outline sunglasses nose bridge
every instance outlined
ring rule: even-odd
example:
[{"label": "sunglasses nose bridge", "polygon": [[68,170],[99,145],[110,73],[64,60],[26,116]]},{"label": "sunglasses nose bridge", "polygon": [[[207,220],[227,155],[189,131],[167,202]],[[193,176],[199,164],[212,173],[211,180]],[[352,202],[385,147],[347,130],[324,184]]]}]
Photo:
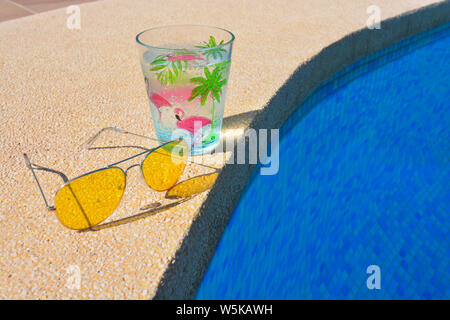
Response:
[{"label": "sunglasses nose bridge", "polygon": [[141,165],[139,164],[134,164],[125,169],[125,171],[124,171],[126,176],[128,175],[128,171],[133,168],[135,167],[139,167]]},{"label": "sunglasses nose bridge", "polygon": [[[124,171],[126,178],[128,175],[128,171],[133,168],[136,167],[137,167],[141,168],[141,164],[137,163],[139,164],[134,164],[125,169]],[[141,182],[142,182],[146,185],[148,185],[144,178],[141,170],[140,169],[141,174],[139,174],[139,175]]]}]

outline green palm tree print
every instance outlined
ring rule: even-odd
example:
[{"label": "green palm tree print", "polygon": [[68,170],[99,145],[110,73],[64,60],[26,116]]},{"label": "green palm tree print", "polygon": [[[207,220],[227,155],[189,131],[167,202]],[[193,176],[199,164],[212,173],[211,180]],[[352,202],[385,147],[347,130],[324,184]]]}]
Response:
[{"label": "green palm tree print", "polygon": [[196,97],[201,96],[201,105],[205,105],[207,100],[208,96],[211,96],[212,102],[216,101],[220,103],[220,96],[222,92],[222,87],[226,84],[226,80],[224,79],[222,74],[223,68],[222,66],[216,66],[212,72],[205,66],[204,71],[205,77],[195,77],[190,79],[190,82],[200,84],[194,88],[191,93],[191,97],[187,101],[193,101]]},{"label": "green palm tree print", "polygon": [[209,41],[207,42],[202,42],[205,44],[201,45],[195,46],[196,48],[205,49],[202,53],[204,55],[208,58],[212,57],[211,56],[215,59],[220,58],[222,58],[222,53],[226,53],[226,50],[218,46],[220,46],[224,44],[224,40],[223,40],[218,44],[213,36],[210,36]]}]

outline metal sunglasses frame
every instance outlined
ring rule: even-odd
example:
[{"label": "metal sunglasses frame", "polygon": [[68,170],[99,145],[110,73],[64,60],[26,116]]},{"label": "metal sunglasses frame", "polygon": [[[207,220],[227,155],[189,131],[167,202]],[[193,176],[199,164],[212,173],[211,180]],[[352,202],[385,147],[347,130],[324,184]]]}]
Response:
[{"label": "metal sunglasses frame", "polygon": [[[140,166],[141,174],[144,177],[142,168],[143,164],[149,155],[154,151],[170,143],[181,140],[173,140],[162,144],[157,147],[150,149],[142,148],[146,150],[130,157],[117,161],[102,168],[91,171],[76,177],[72,179],[68,179],[66,175],[59,171],[32,163],[28,158],[27,154],[23,153],[26,164],[32,173],[48,210],[56,210],[56,207],[49,204],[34,170],[40,170],[57,174],[61,177],[64,183],[57,189],[55,197],[61,189],[65,186],[76,180],[85,176],[96,172],[113,168],[118,168],[124,173],[125,181],[124,191],[122,195],[121,201],[126,189],[127,171],[133,167]],[[99,131],[85,143],[83,145],[84,149],[89,149],[93,142],[99,137],[101,133],[108,130],[118,132],[124,134],[128,134],[160,142],[159,140],[143,135],[131,132],[114,127],[105,127]],[[134,164],[125,169],[125,170],[117,166],[119,164],[146,154],[147,154],[141,162],[141,163]],[[195,164],[213,169],[218,173],[219,169],[206,165],[187,160],[186,158],[186,162],[195,163]],[[89,219],[87,219],[89,226],[90,224]]]}]

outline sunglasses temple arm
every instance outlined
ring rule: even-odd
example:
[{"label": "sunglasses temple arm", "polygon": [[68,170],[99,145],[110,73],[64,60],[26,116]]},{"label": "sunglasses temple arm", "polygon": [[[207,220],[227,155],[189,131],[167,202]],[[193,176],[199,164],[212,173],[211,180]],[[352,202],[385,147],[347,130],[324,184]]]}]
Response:
[{"label": "sunglasses temple arm", "polygon": [[102,132],[107,131],[112,131],[124,134],[128,134],[144,138],[149,139],[154,141],[158,141],[157,139],[153,138],[143,135],[135,133],[130,132],[119,128],[113,127],[105,127],[101,129],[96,133],[96,134],[83,144],[83,148],[88,149],[93,143],[101,134]]},{"label": "sunglasses temple arm", "polygon": [[118,164],[122,163],[137,157],[149,152],[153,150],[154,149],[149,149],[145,151],[144,151],[132,156],[127,158],[114,163],[108,165],[108,167],[114,166]]},{"label": "sunglasses temple arm", "polygon": [[27,167],[30,169],[33,175],[39,189],[44,201],[47,208],[47,209],[51,210],[55,210],[55,207],[49,205],[41,186],[37,177],[34,170],[40,170],[49,172],[57,174],[62,178],[64,182],[68,182],[68,179],[66,175],[59,171],[48,168],[47,168],[34,164],[31,163],[27,155],[24,152],[24,156]]},{"label": "sunglasses temple arm", "polygon": [[[83,148],[88,149],[93,143],[101,134],[102,132],[107,131],[111,131],[118,132],[124,134],[128,134],[148,139],[159,142],[159,140],[143,135],[135,133],[130,132],[119,128],[113,127],[105,127],[101,129],[96,133],[96,134],[83,144]],[[110,166],[116,165],[120,163],[124,162],[144,154],[153,149],[148,150],[131,157],[112,164]],[[205,167],[216,170],[218,172],[222,171],[221,170],[221,169],[214,167],[202,164],[188,160],[188,162]]]}]

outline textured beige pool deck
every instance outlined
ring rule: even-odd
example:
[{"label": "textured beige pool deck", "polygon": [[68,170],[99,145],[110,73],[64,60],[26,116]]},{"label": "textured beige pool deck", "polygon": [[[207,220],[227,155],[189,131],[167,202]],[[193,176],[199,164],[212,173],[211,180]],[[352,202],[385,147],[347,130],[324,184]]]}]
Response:
[{"label": "textured beige pool deck", "polygon": [[[128,148],[85,150],[80,145],[101,128],[112,126],[151,136],[154,132],[135,42],[135,35],[146,28],[170,24],[203,24],[219,26],[230,30],[236,34],[225,113],[224,132],[232,134],[250,125],[255,128],[279,128],[297,104],[316,86],[343,67],[372,52],[418,32],[426,30],[448,21],[450,16],[449,2],[428,0],[345,0],[283,1],[279,0],[239,1],[210,0],[190,1],[148,1],[106,0],[81,5],[81,30],[71,30],[66,27],[67,14],[65,8],[0,23],[0,175],[1,187],[0,210],[0,299],[103,299],[192,298],[253,167],[244,165],[227,165],[211,191],[166,209],[142,214],[141,207],[157,201],[165,205],[174,202],[164,198],[164,193],[153,192],[143,183],[138,170],[129,171],[126,193],[120,207],[107,221],[138,215],[122,224],[109,225],[98,231],[81,233],[67,229],[59,223],[54,212],[47,211],[31,174],[25,165],[22,155],[26,151],[33,162],[62,171],[71,178],[137,152]],[[111,146],[129,145],[156,146],[148,140],[107,133],[96,145]],[[61,182],[57,176],[37,172],[51,204]],[[366,9],[371,5],[380,6],[382,22],[380,30],[370,30],[365,27],[370,15]],[[221,167],[231,151],[203,159],[204,163]],[[204,168],[189,164],[183,179],[207,172]]]}]

